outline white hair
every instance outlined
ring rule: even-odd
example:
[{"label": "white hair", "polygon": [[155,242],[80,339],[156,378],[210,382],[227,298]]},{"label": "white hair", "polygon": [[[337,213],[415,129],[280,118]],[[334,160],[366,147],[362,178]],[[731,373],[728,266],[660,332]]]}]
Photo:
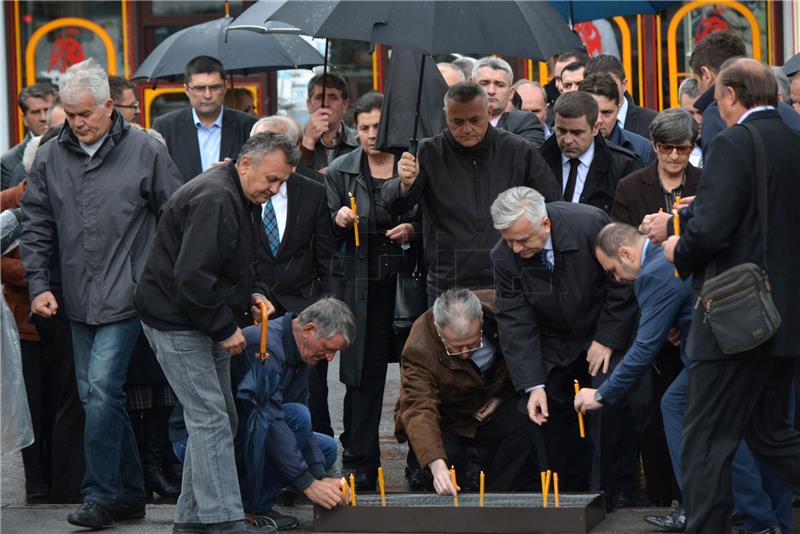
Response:
[{"label": "white hair", "polygon": [[31,169],[35,158],[36,153],[40,144],[41,136],[33,136],[29,141],[25,147],[23,154],[22,162],[24,170],[28,173]]},{"label": "white hair", "polygon": [[446,291],[437,298],[432,308],[432,312],[435,325],[440,329],[450,327],[454,335],[460,338],[464,338],[468,336],[473,323],[477,321],[482,321],[483,313],[480,301],[476,295],[469,289],[458,289],[454,288]]},{"label": "white hair", "polygon": [[285,132],[292,140],[301,140],[301,136],[302,132],[298,130],[297,126],[292,119],[283,116],[275,115],[260,118],[253,126],[251,129],[250,136],[254,135],[257,131],[262,130],[262,126],[267,128],[263,131],[273,131],[272,128],[279,128],[281,132]]},{"label": "white hair", "polygon": [[513,84],[513,71],[509,63],[502,59],[497,57],[488,56],[479,59],[473,68],[471,79],[476,81],[478,70],[483,67],[488,67],[494,70],[501,70],[506,72],[509,85]]},{"label": "white hair", "polygon": [[534,228],[539,228],[543,218],[547,216],[544,197],[534,189],[527,187],[513,187],[501,193],[492,204],[490,209],[495,229],[502,230],[510,228],[521,217],[525,215]]},{"label": "white hair", "polygon": [[82,96],[87,92],[91,93],[98,107],[104,105],[110,98],[110,90],[107,74],[94,59],[90,58],[69,67],[59,81],[59,92],[62,102],[69,105],[75,105]]}]

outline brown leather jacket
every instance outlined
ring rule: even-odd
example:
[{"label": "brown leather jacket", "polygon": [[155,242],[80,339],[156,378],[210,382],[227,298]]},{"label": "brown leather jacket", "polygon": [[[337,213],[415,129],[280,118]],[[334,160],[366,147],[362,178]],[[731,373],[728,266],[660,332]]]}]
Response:
[{"label": "brown leather jacket", "polygon": [[395,434],[399,442],[410,441],[421,466],[425,468],[432,461],[438,458],[447,459],[440,430],[443,426],[452,433],[466,437],[473,437],[480,424],[474,415],[493,396],[509,402],[515,395],[504,359],[501,353],[494,313],[494,292],[490,290],[475,291],[482,301],[484,316],[483,327],[484,337],[494,345],[496,359],[485,381],[472,361],[448,356],[434,326],[432,311],[428,310],[415,321],[401,355],[401,384],[399,398],[395,408]]},{"label": "brown leather jacket", "polygon": [[[2,273],[3,295],[14,316],[21,340],[30,341],[39,341],[39,336],[35,327],[29,319],[30,307],[27,283],[24,278],[25,270],[20,259],[19,246],[0,258],[0,269]],[[0,211],[18,208],[27,182],[23,181],[18,186],[0,192]]]}]

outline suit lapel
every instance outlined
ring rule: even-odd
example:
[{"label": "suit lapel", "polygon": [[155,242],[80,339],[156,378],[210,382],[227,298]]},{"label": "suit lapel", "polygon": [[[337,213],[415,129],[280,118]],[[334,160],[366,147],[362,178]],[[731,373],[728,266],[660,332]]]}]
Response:
[{"label": "suit lapel", "polygon": [[223,108],[222,126],[220,148],[220,161],[226,157],[235,158],[237,154],[234,153],[235,149],[237,134],[237,127],[236,118],[230,109]]},{"label": "suit lapel", "polygon": [[281,240],[277,255],[280,256],[290,239],[293,231],[297,225],[296,219],[300,212],[300,203],[302,194],[300,184],[297,176],[293,173],[290,177],[287,183],[287,210],[286,221],[284,230],[284,234]]}]

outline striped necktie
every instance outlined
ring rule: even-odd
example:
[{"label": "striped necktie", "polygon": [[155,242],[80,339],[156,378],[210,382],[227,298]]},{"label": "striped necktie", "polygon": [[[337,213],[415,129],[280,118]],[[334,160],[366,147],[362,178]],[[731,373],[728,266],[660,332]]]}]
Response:
[{"label": "striped necktie", "polygon": [[273,256],[276,256],[280,245],[280,236],[275,211],[270,198],[265,205],[262,217],[271,252]]}]

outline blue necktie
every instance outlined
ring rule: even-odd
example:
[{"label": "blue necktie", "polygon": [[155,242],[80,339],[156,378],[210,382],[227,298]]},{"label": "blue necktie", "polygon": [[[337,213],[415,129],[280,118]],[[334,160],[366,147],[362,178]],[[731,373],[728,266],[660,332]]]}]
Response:
[{"label": "blue necktie", "polygon": [[547,252],[547,249],[543,249],[540,253],[540,260],[543,266],[548,269],[548,271],[552,272],[554,268],[554,264],[549,260]]},{"label": "blue necktie", "polygon": [[270,198],[265,205],[262,217],[269,245],[273,256],[277,256],[280,243],[280,236],[276,216],[273,205]]}]

